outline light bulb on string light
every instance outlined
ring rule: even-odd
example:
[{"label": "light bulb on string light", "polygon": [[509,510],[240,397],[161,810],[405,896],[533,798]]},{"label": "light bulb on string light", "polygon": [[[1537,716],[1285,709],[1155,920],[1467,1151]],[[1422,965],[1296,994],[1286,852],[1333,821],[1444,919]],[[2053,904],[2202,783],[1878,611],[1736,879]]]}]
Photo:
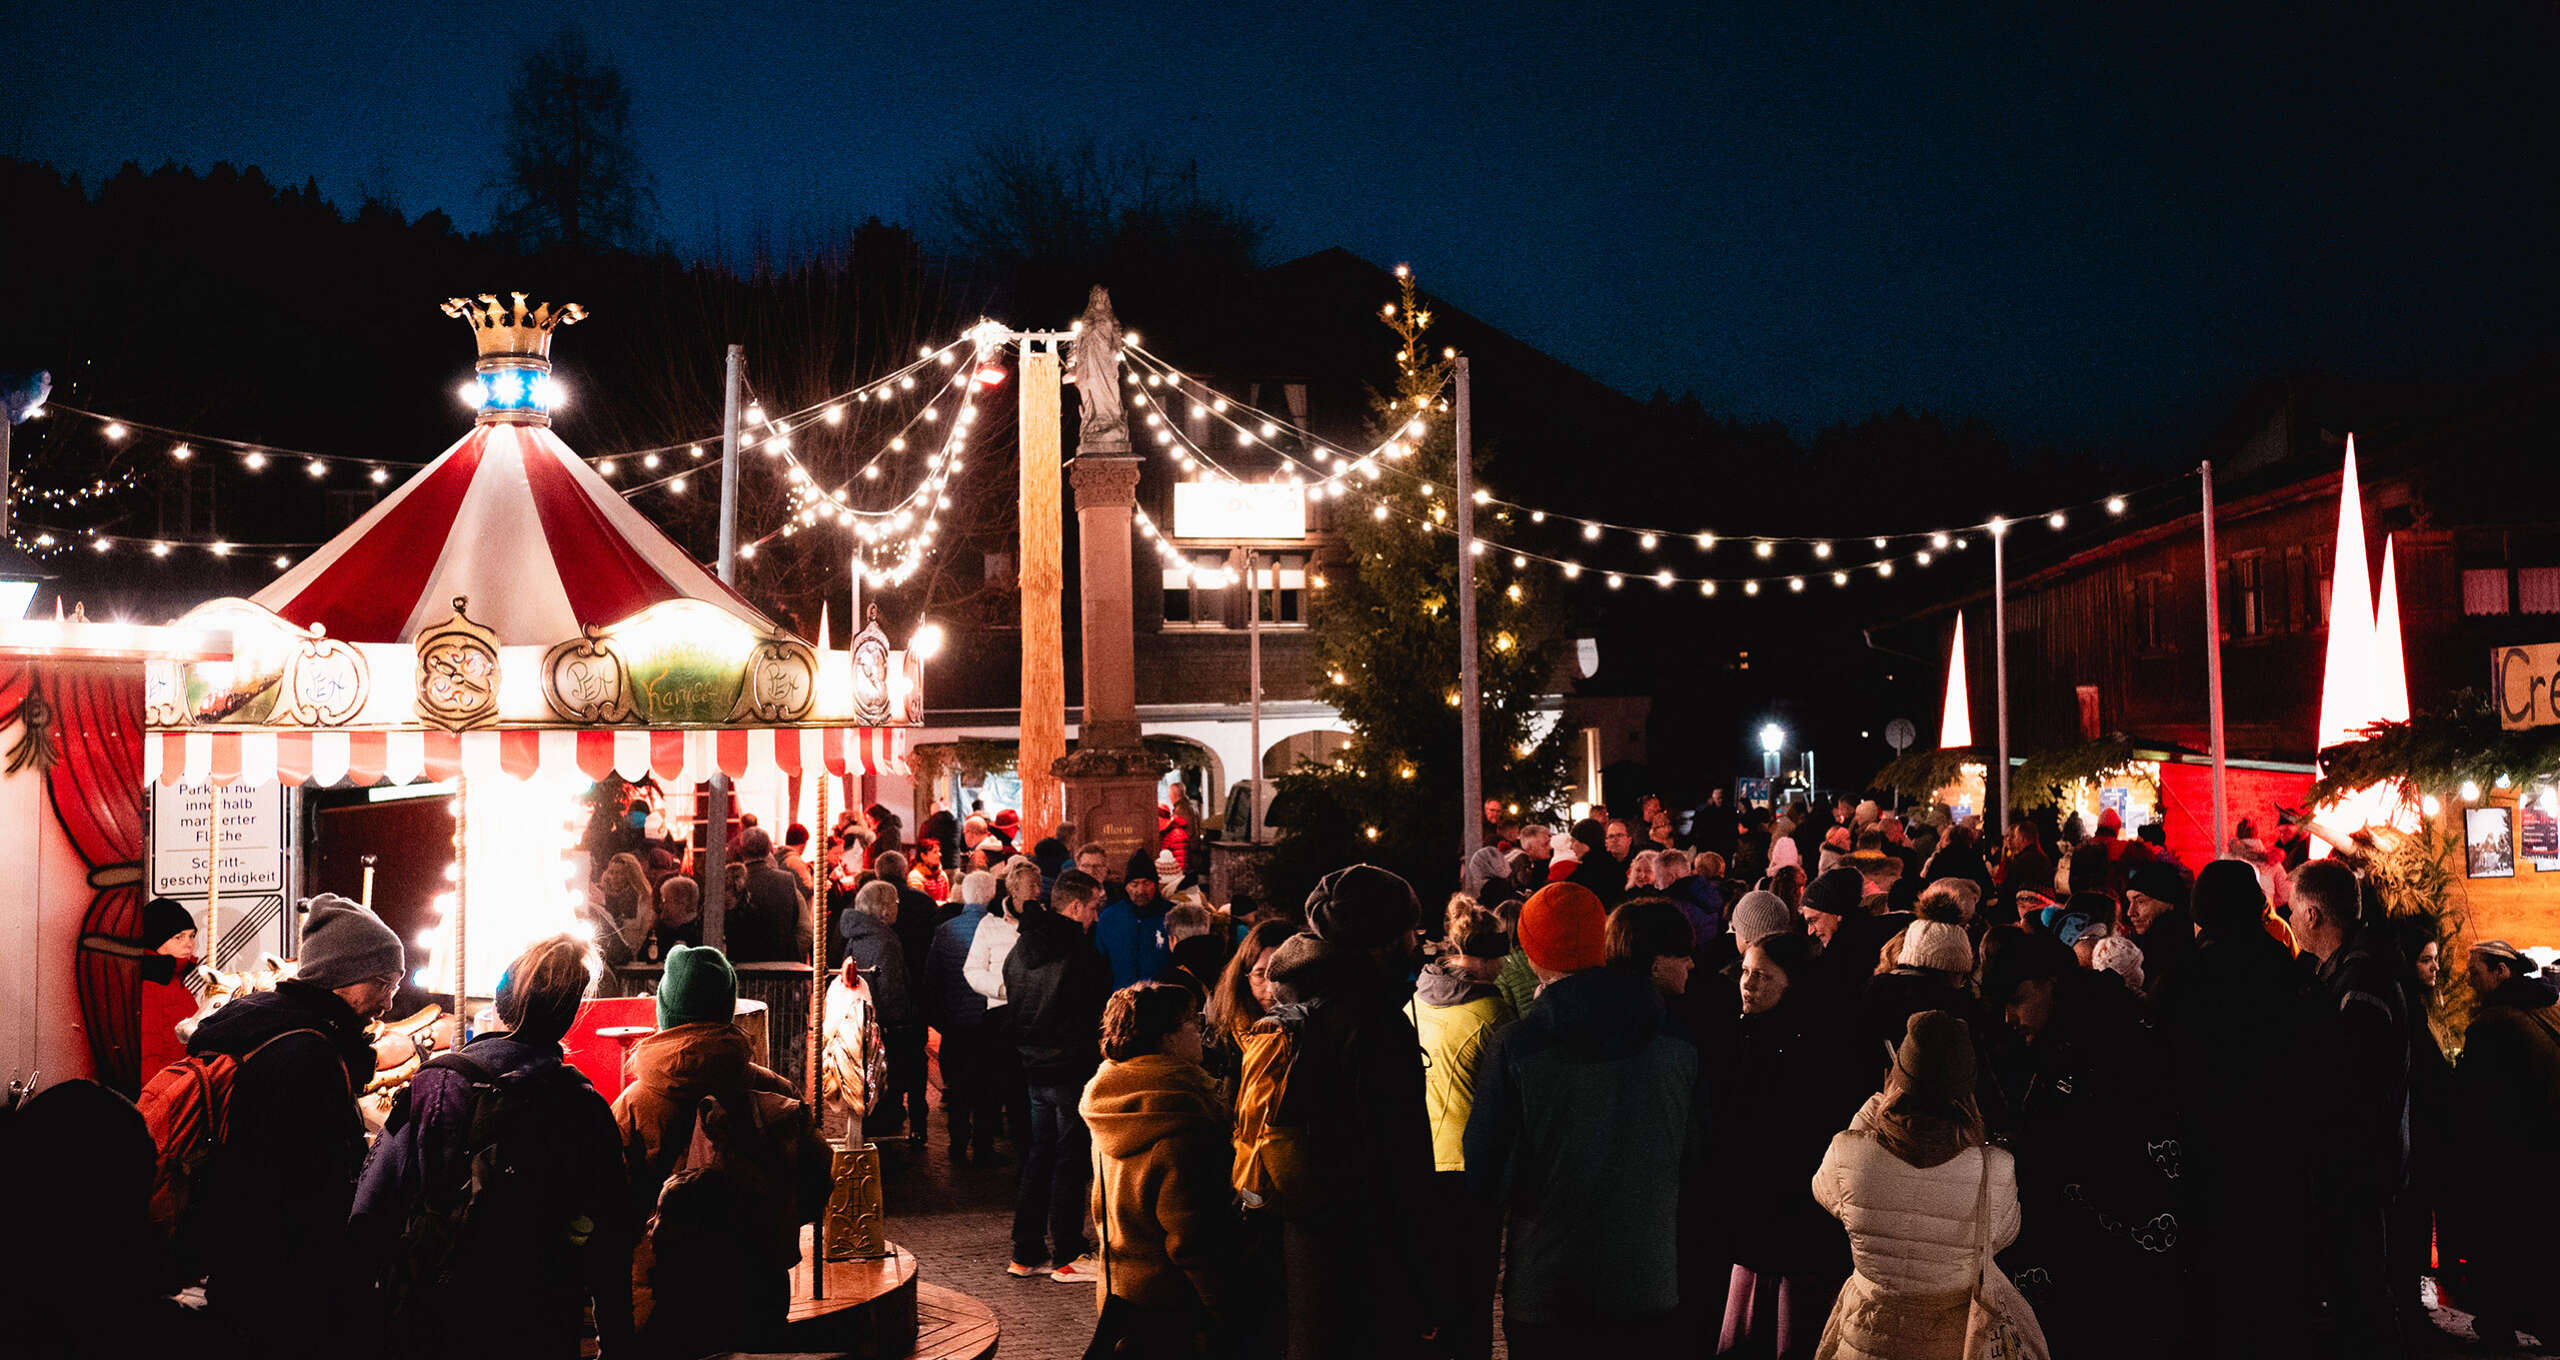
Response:
[{"label": "light bulb on string light", "polygon": [[184,443],[180,443],[173,446],[169,453],[173,461],[184,463],[189,461],[193,455],[193,451],[189,445]]},{"label": "light bulb on string light", "polygon": [[1791,592],[1800,593],[1804,587],[1804,580],[1800,577],[1791,577],[1788,582]]},{"label": "light bulb on string light", "polygon": [[1942,550],[1949,546],[1950,536],[1942,531],[1934,533],[1931,537],[1931,546]]},{"label": "light bulb on string light", "polygon": [[1699,584],[1701,596],[1712,597],[1717,593],[1717,584],[1712,580],[1701,580]]},{"label": "light bulb on string light", "polygon": [[2066,517],[2061,511],[2055,511],[2047,517],[2047,522],[2050,528],[2061,531],[2066,525]]},{"label": "light bulb on string light", "polygon": [[2110,496],[2105,503],[2105,508],[2108,514],[2115,516],[2119,516],[2125,513],[2127,506],[2126,499],[2122,496]]},{"label": "light bulb on string light", "polygon": [[1760,592],[1760,582],[1755,579],[1744,582],[1745,594],[1755,596]]},{"label": "light bulb on string light", "polygon": [[1587,540],[1596,540],[1601,537],[1602,530],[1599,524],[1586,522],[1583,527],[1582,536]]},{"label": "light bulb on string light", "polygon": [[390,478],[388,469],[377,465],[369,471],[368,477],[371,482],[377,485],[386,484]]},{"label": "light bulb on string light", "polygon": [[1771,557],[1774,552],[1774,546],[1769,540],[1760,540],[1755,543],[1754,550],[1756,556],[1765,559]]},{"label": "light bulb on string light", "polygon": [[1828,559],[1832,553],[1832,545],[1827,542],[1817,542],[1813,548],[1813,555],[1819,559]]},{"label": "light bulb on string light", "polygon": [[253,472],[262,471],[266,466],[268,461],[267,457],[263,452],[252,450],[244,455],[242,461],[245,468]]}]

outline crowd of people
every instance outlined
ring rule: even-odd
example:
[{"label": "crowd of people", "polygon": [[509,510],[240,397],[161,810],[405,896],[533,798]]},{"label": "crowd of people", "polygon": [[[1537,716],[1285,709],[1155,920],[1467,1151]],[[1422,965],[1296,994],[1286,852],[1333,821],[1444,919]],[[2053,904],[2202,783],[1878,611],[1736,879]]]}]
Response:
[{"label": "crowd of people", "polygon": [[[2527,1203],[2560,1154],[2560,1007],[2524,953],[2496,939],[2464,942],[2474,1012],[2449,1063],[2439,1000],[2447,947],[2428,917],[2392,916],[2352,863],[2240,825],[2226,857],[2190,871],[2155,830],[2018,821],[1997,844],[1858,803],[1742,812],[1716,798],[1682,821],[1658,805],[1557,830],[1494,819],[1442,911],[1374,865],[1339,869],[1297,906],[1210,903],[1162,846],[1123,861],[1057,836],[1015,855],[990,819],[905,847],[882,816],[833,828],[812,865],[741,835],[746,914],[772,871],[771,934],[824,931],[879,1019],[888,1072],[863,1131],[923,1148],[935,1080],[954,1162],[1019,1166],[1008,1275],[1091,1287],[1108,1353],[1143,1356],[1456,1357],[1568,1355],[1596,1345],[1753,1357],[2397,1355],[2423,1340],[2422,1274],[2473,1312],[2487,1345],[2551,1325],[2542,1291],[2560,1254]],[[336,1354],[352,1336],[395,1353],[569,1356],[590,1324],[604,1356],[778,1348],[790,1267],[828,1188],[821,1119],[737,1027],[730,956],[678,937],[662,948],[656,1030],[630,1051],[630,1086],[609,1103],[561,1057],[579,1002],[613,974],[568,935],[532,947],[498,981],[493,1031],[426,1065],[369,1147],[352,1095],[373,1072],[363,1027],[399,985],[401,942],[362,907],[322,897],[307,912],[298,975],[211,1015],[141,1109],[85,1082],[49,1088],[7,1121],[12,1164],[61,1168],[22,1198],[70,1236],[9,1283],[4,1326],[68,1355],[183,1344],[202,1353]],[[600,872],[599,924],[655,920],[596,940],[657,939],[675,883],[613,854]],[[223,1132],[199,1137],[185,1115],[219,1098]]]}]

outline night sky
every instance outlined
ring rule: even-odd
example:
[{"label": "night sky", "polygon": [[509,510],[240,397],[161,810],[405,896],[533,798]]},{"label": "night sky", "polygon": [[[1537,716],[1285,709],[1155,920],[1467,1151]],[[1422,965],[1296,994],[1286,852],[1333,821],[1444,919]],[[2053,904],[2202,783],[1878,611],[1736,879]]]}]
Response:
[{"label": "night sky", "polygon": [[59,6],[12,29],[0,150],[102,177],[126,160],[249,163],[352,204],[370,190],[412,213],[440,205],[478,229],[516,54],[570,11],[630,82],[639,147],[655,176],[662,232],[687,253],[826,239],[868,214],[919,221],[940,174],[982,136],[1024,126],[1133,142],[1199,161],[1209,182],[1268,218],[1273,261],[1338,243],[1378,261],[1410,260],[1446,298],[1635,395],[1693,390],[1713,411],[1813,427],[1900,405],[1989,418],[2015,439],[2165,450],[2200,431],[2256,376],[2299,368],[2420,377],[2508,368],[2550,345],[2560,290],[2551,233],[2560,216],[2560,82],[2550,69],[2560,9],[2537,3],[2055,7],[1850,5],[1689,7],[1142,4],[1116,6],[891,4],[379,5],[317,0],[298,5]]}]

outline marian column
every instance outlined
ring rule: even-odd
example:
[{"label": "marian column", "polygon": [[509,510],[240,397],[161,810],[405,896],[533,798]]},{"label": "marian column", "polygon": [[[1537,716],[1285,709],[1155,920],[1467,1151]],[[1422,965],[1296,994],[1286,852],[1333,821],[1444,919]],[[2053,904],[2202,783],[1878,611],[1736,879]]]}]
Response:
[{"label": "marian column", "polygon": [[1082,408],[1077,456],[1068,467],[1079,525],[1083,675],[1082,723],[1076,749],[1052,767],[1064,783],[1066,813],[1084,840],[1100,842],[1114,865],[1141,851],[1152,857],[1157,844],[1156,785],[1165,764],[1142,749],[1135,707],[1131,538],[1139,462],[1132,454],[1120,387],[1121,330],[1104,289],[1096,286],[1072,344],[1070,361]]}]

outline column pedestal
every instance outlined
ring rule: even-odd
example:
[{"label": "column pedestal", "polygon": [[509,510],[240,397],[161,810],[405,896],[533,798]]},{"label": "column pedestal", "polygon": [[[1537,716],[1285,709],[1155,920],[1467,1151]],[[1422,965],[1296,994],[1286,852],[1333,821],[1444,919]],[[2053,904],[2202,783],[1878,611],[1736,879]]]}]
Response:
[{"label": "column pedestal", "polygon": [[1068,466],[1080,531],[1081,620],[1083,631],[1083,717],[1076,749],[1050,767],[1063,782],[1067,814],[1083,840],[1101,843],[1114,866],[1143,851],[1152,859],[1157,844],[1156,785],[1167,764],[1142,748],[1134,698],[1134,595],[1131,562],[1132,513],[1141,463],[1125,453],[1125,437],[1121,448],[1083,452]]}]

